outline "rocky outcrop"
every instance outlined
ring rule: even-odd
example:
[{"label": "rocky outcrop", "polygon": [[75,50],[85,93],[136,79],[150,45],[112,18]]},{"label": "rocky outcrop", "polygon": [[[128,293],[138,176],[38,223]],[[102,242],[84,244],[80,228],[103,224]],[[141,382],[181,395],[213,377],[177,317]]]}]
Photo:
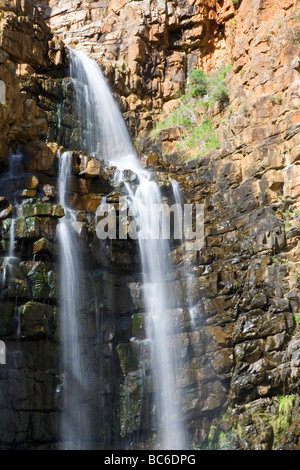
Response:
[{"label": "rocky outcrop", "polygon": [[[1,49],[0,68],[0,79],[3,84],[2,98],[0,106],[1,118],[0,131],[2,136],[0,146],[0,163],[3,167],[7,160],[8,150],[11,145],[21,143],[25,144],[34,141],[45,141],[51,128],[51,120],[48,116],[56,109],[55,104],[60,98],[57,94],[57,87],[54,83],[54,76],[62,76],[62,71],[66,66],[65,48],[59,39],[54,39],[39,10],[29,1],[21,1],[7,2],[3,0],[0,4],[0,45]],[[34,90],[28,88],[28,81],[39,82],[39,87]]]},{"label": "rocky outcrop", "polygon": [[129,127],[134,137],[145,135],[153,127],[153,123],[160,118],[162,111],[167,114],[174,108],[180,95],[184,90],[189,71],[194,68],[201,67],[207,70],[226,59],[230,60],[231,40],[234,29],[231,22],[235,14],[235,9],[231,0],[218,2],[211,0],[165,2],[160,0],[152,0],[140,2],[122,1],[117,0],[111,1],[88,2],[78,1],[62,2],[54,0],[46,1],[45,16],[54,31],[71,47],[85,50],[102,68],[114,92]]},{"label": "rocky outcrop", "polygon": [[[56,164],[58,144],[50,140],[52,126],[51,115],[60,101],[60,86],[66,65],[65,47],[59,40],[54,38],[37,7],[28,1],[2,1],[0,3],[0,78],[1,82],[0,127],[1,207],[0,234],[1,277],[0,312],[1,335],[6,345],[6,365],[1,367],[0,413],[1,417],[1,448],[21,448],[31,442],[52,443],[58,431],[58,410],[55,391],[59,381],[59,362],[57,318],[55,251],[56,225],[63,212],[56,202],[52,178],[57,173]],[[10,155],[16,155],[14,162]]]},{"label": "rocky outcrop", "polygon": [[[299,12],[294,2],[283,2],[279,5],[268,2],[242,1],[235,18],[235,31],[232,52],[233,67],[227,76],[229,99],[225,108],[217,102],[207,111],[219,136],[220,148],[196,159],[197,149],[185,148],[176,158],[188,156],[191,160],[176,167],[171,164],[171,171],[182,187],[186,200],[205,203],[206,247],[198,256],[199,282],[205,293],[200,302],[204,351],[201,360],[202,390],[208,389],[216,380],[223,389],[210,412],[202,408],[202,424],[199,431],[200,439],[207,448],[237,448],[244,449],[299,448],[298,434],[299,416],[297,412],[299,371],[298,356],[299,333],[297,324],[299,316],[298,271],[298,238],[297,234],[299,201],[297,148],[299,144],[299,65]],[[166,130],[157,147],[175,149],[174,129]],[[230,410],[220,425],[218,412],[215,422],[209,421],[218,408]],[[286,402],[280,400],[277,395],[285,395]],[[277,422],[283,417],[281,427]],[[211,377],[206,373],[213,370]],[[174,163],[174,156],[168,160]]]}]

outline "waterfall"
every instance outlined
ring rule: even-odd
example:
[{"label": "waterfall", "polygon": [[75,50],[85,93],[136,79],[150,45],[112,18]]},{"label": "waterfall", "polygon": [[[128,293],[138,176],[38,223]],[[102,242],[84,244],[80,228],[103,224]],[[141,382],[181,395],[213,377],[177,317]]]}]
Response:
[{"label": "waterfall", "polygon": [[[176,402],[177,391],[175,373],[177,367],[174,346],[172,342],[172,333],[167,312],[169,300],[169,290],[166,280],[169,269],[168,262],[168,254],[170,250],[169,240],[154,238],[153,226],[149,224],[148,233],[144,234],[145,238],[139,237],[139,242],[143,271],[145,305],[147,313],[147,328],[151,343],[152,374],[156,393],[156,400],[158,427],[161,434],[160,438],[162,448],[171,450],[184,448],[183,436],[180,428],[179,415],[179,408]],[[162,203],[160,191],[156,183],[145,178],[141,179],[133,201],[141,218],[141,224],[147,227],[149,208]]]},{"label": "waterfall", "polygon": [[9,173],[10,177],[14,178],[18,178],[20,176],[24,173],[24,165],[23,160],[24,162],[24,156],[22,152],[21,152],[19,148],[16,153],[13,153],[10,149],[9,164]]},{"label": "waterfall", "polygon": [[82,124],[80,131],[81,137],[81,150],[85,150],[90,155],[95,155],[109,161],[135,154],[127,128],[120,111],[117,106],[103,75],[100,70],[96,62],[92,60],[82,52],[69,49],[70,53],[70,71],[71,79],[74,80],[77,105],[80,112],[80,121]]},{"label": "waterfall", "polygon": [[[195,276],[192,270],[188,269],[187,271],[185,284],[186,288],[186,299],[185,303],[188,309],[189,313],[190,320],[191,330],[194,330],[197,325],[198,320],[199,316],[199,307],[196,302],[196,304],[191,303],[191,298],[193,298],[192,292],[193,294]],[[175,202],[178,208],[180,207],[183,215],[184,211],[184,201],[182,193],[178,182],[170,178],[170,180],[172,187]],[[186,240],[183,240],[182,247],[185,256],[183,257],[186,262],[189,262],[189,258],[188,253],[185,246]]]},{"label": "waterfall", "polygon": [[73,211],[68,206],[66,197],[72,161],[72,152],[64,152],[59,159],[59,176],[58,180],[59,194],[59,202],[65,210],[65,216],[59,221],[58,234],[60,253],[60,281],[61,329],[62,359],[63,382],[62,386],[63,392],[63,405],[61,424],[61,434],[62,444],[65,449],[85,449],[89,440],[89,416],[85,404],[85,390],[87,381],[82,356],[82,335],[80,319],[84,293],[83,280],[81,276],[82,270],[81,254],[76,232],[71,224],[76,221]]},{"label": "waterfall", "polygon": [[[16,260],[15,257],[15,208],[17,204],[17,193],[16,189],[19,189],[20,180],[24,174],[24,156],[19,148],[15,154],[10,148],[9,155],[9,165],[8,172],[2,176],[0,180],[1,186],[1,194],[4,194],[9,197],[12,205],[12,210],[11,221],[9,229],[10,234],[7,255],[2,267],[2,272],[0,282],[0,287],[4,292],[5,285],[9,275],[13,269],[13,265]],[[2,300],[3,294],[0,296],[0,300]]]},{"label": "waterfall", "polygon": [[170,180],[172,187],[174,197],[175,201],[176,204],[183,209],[183,198],[181,190],[179,184],[174,179],[170,178]]},{"label": "waterfall", "polygon": [[10,148],[9,159],[9,168],[8,173],[1,178],[4,188],[7,184],[7,188],[12,204],[13,210],[10,228],[10,238],[8,252],[8,258],[10,259],[14,257],[15,241],[15,216],[14,211],[17,204],[17,192],[15,189],[15,183],[18,190],[19,188],[20,181],[24,174],[24,155],[19,148],[15,154]]},{"label": "waterfall", "polygon": [[[186,444],[182,427],[182,420],[180,415],[179,396],[179,388],[176,383],[176,376],[177,360],[172,342],[173,333],[170,319],[168,315],[168,300],[170,291],[166,278],[170,268],[168,258],[170,247],[170,242],[161,238],[155,238],[153,232],[154,228],[147,224],[152,206],[161,203],[162,197],[157,183],[151,180],[151,174],[141,167],[133,147],[130,136],[121,113],[116,104],[100,69],[97,64],[83,53],[70,50],[71,76],[75,86],[79,121],[87,123],[82,135],[82,140],[85,150],[90,154],[108,161],[118,168],[117,175],[118,180],[123,182],[133,206],[133,210],[139,217],[140,225],[142,229],[137,237],[140,251],[142,271],[144,302],[146,311],[146,329],[151,349],[151,366],[153,383],[155,394],[156,415],[159,439],[159,447],[167,449],[184,449]],[[125,179],[126,170],[131,170],[137,175],[138,183],[134,188]]]},{"label": "waterfall", "polygon": [[9,246],[8,257],[11,258],[14,256],[15,235],[15,221],[14,216],[11,221],[10,232],[10,239]]}]

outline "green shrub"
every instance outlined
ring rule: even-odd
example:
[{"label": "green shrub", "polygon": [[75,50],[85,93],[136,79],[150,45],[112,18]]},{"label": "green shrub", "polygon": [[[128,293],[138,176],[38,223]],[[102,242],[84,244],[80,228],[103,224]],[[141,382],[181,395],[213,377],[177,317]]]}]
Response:
[{"label": "green shrub", "polygon": [[[181,127],[184,131],[177,145],[177,149],[197,149],[197,157],[215,148],[219,148],[220,144],[211,120],[208,116],[210,107],[217,101],[228,101],[228,92],[226,84],[226,76],[231,67],[223,67],[213,74],[207,75],[200,69],[195,69],[190,72],[189,77],[189,84],[187,87],[185,95],[181,96],[178,107],[161,121],[156,126],[149,136],[156,140],[162,130],[174,127]],[[199,106],[205,109],[206,116],[200,120]]]},{"label": "green shrub", "polygon": [[220,146],[219,141],[214,128],[210,119],[206,117],[199,125],[194,127],[189,134],[188,137],[179,143],[178,142],[177,148],[180,149],[184,148],[193,149],[200,148],[196,156],[199,156],[215,148],[219,148]]},{"label": "green shrub", "polygon": [[193,110],[190,105],[184,105],[183,100],[179,106],[179,107],[175,109],[167,116],[160,122],[156,125],[155,129],[152,130],[150,136],[156,141],[159,135],[162,130],[174,127],[178,127],[187,128],[191,127],[195,121],[195,115]]},{"label": "green shrub", "polygon": [[204,74],[204,72],[200,69],[195,69],[190,72],[189,77],[189,84],[186,96],[198,97],[202,98],[207,95],[208,99],[210,105],[217,101],[221,100],[224,101],[228,99],[228,92],[226,84],[226,76],[228,72],[231,68],[231,66],[226,67],[224,66],[216,73],[210,76]]},{"label": "green shrub", "polygon": [[295,399],[294,395],[283,396],[278,396],[278,408],[277,412],[274,416],[271,424],[273,428],[274,436],[274,441],[275,447],[280,441],[282,437],[287,433],[288,429],[291,424],[293,420],[293,410]]},{"label": "green shrub", "polygon": [[222,67],[217,74],[215,74],[211,77],[209,81],[208,88],[209,103],[212,104],[219,100],[224,101],[228,100],[228,91],[226,83],[226,76],[228,72],[231,68],[231,66],[227,67]]},{"label": "green shrub", "polygon": [[201,69],[195,69],[190,72],[189,77],[190,82],[189,87],[189,92],[193,97],[198,96],[203,97],[207,94],[208,86],[208,79],[207,77]]}]

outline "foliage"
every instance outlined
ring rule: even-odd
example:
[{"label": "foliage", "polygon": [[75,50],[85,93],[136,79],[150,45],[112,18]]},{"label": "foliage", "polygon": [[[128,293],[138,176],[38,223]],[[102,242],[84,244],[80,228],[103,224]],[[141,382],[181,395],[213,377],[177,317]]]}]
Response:
[{"label": "foliage", "polygon": [[299,315],[295,315],[295,318],[294,316],[296,324],[299,325],[300,325],[300,316]]},{"label": "foliage", "polygon": [[288,395],[286,396],[282,395],[278,397],[278,410],[276,415],[275,415],[271,424],[273,428],[274,436],[274,443],[276,447],[276,445],[287,431],[292,422],[293,415],[293,411],[294,403],[295,399],[293,395]]},{"label": "foliage", "polygon": [[296,9],[296,15],[292,17],[291,18],[292,21],[300,21],[300,9],[298,9],[300,8]]},{"label": "foliage", "polygon": [[180,98],[179,105],[155,127],[150,136],[156,140],[162,130],[174,127],[178,127],[182,129],[182,135],[177,145],[177,149],[181,149],[186,148],[191,150],[196,149],[196,157],[203,154],[215,148],[219,148],[219,142],[211,120],[208,115],[210,107],[217,101],[222,101],[224,102],[228,100],[228,92],[226,84],[226,76],[231,66],[219,68],[219,70],[207,76],[201,69],[195,69],[190,72],[189,77],[189,83],[186,89],[186,93]]},{"label": "foliage", "polygon": [[184,148],[193,149],[198,148],[197,157],[215,148],[219,148],[220,146],[219,141],[214,128],[210,119],[209,118],[205,118],[200,125],[196,126],[189,134],[188,137],[177,145],[177,149]]},{"label": "foliage", "polygon": [[291,33],[291,37],[292,43],[296,46],[298,46],[300,42],[300,32],[298,31],[293,30]]},{"label": "foliage", "polygon": [[207,94],[208,86],[208,79],[207,77],[201,69],[195,69],[190,72],[189,77],[190,82],[189,87],[189,92],[193,97],[198,96],[203,97]]},{"label": "foliage", "polygon": [[177,126],[182,127],[190,127],[192,124],[191,116],[188,108],[182,105],[181,105],[177,108],[159,123],[157,125],[154,132],[153,131],[153,135],[156,135],[160,131],[168,128]]},{"label": "foliage", "polygon": [[220,100],[224,101],[228,99],[228,92],[226,84],[226,76],[232,65],[226,67],[225,66],[210,76],[204,74],[204,72],[200,69],[195,69],[190,72],[189,77],[189,84],[187,94],[193,97],[199,96],[203,99],[207,95],[207,100],[210,105]]},{"label": "foliage", "polygon": [[[246,444],[247,448],[256,448],[257,445],[267,444],[269,448],[278,449],[286,437],[290,427],[293,423],[295,419],[295,410],[297,410],[299,405],[298,399],[293,395],[280,395],[273,399],[277,410],[270,413],[268,409],[260,408],[254,411],[244,409],[245,414],[233,414],[229,408],[227,413],[221,417],[217,427],[211,425],[207,438],[205,449],[212,450],[216,449],[221,450],[241,448]],[[257,430],[253,433],[253,429]]]},{"label": "foliage", "polygon": [[231,66],[226,67],[222,67],[218,73],[213,75],[210,79],[208,85],[208,91],[209,103],[212,104],[219,100],[224,101],[228,100],[228,92],[226,84],[226,76],[228,72],[231,68]]}]

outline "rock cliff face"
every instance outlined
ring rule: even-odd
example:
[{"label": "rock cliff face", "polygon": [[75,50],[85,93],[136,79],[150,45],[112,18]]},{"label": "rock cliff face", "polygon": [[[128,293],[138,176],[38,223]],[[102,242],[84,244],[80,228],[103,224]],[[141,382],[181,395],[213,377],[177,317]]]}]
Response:
[{"label": "rock cliff face", "polygon": [[[1,132],[2,136],[1,143],[0,161],[3,165],[9,146],[14,142],[25,143],[46,139],[48,130],[47,107],[47,96],[55,96],[55,89],[49,90],[52,77],[61,75],[65,61],[62,44],[56,39],[52,40],[50,29],[44,21],[38,9],[29,2],[7,2],[3,1],[0,5],[1,13],[1,80],[5,83],[4,100],[1,104]],[[25,91],[26,80],[30,77],[40,80],[40,89],[35,99]]]},{"label": "rock cliff face", "polygon": [[[7,366],[1,365],[1,447],[56,448],[59,440],[60,391],[59,346],[59,312],[56,226],[63,213],[57,198],[58,146],[76,146],[76,117],[72,106],[73,88],[68,76],[68,46],[85,50],[103,68],[134,138],[145,153],[141,159],[154,173],[166,198],[172,199],[170,177],[178,182],[186,202],[205,203],[205,246],[199,251],[184,253],[182,246],[174,246],[171,254],[176,270],[169,280],[179,294],[177,304],[170,303],[170,316],[179,315],[180,325],[174,341],[181,348],[184,365],[181,381],[184,398],[183,415],[193,448],[262,449],[299,449],[299,294],[300,172],[299,79],[300,4],[295,1],[232,0],[158,1],[44,1],[38,8],[28,1],[0,1],[0,79],[5,85],[5,96],[0,107],[1,212],[1,299],[0,336],[7,344]],[[78,239],[87,260],[85,276],[93,279],[96,295],[83,313],[90,341],[91,394],[98,410],[92,424],[97,448],[126,447],[130,441],[141,447],[153,445],[154,426],[152,390],[138,351],[138,340],[144,338],[140,267],[135,244],[114,243],[109,249],[99,245],[91,218],[104,195],[117,205],[113,171],[90,156],[73,151],[73,169],[69,198],[78,215]],[[183,129],[165,127],[155,142],[146,138],[155,123],[178,106],[192,69],[202,68],[207,74],[224,64],[232,66],[226,77],[228,95],[226,101],[217,100],[209,109],[199,102],[198,125],[208,116],[218,137],[219,147],[197,157],[197,149],[176,148]],[[22,151],[21,168],[17,175],[8,167],[9,147],[14,155]],[[15,235],[14,258],[9,258],[12,223]],[[97,314],[102,320],[101,335],[97,327]]]},{"label": "rock cliff face", "polygon": [[155,0],[134,2],[130,1],[115,1],[85,2],[79,1],[62,2],[49,0],[45,13],[50,25],[69,46],[84,50],[101,65],[118,98],[119,104],[134,136],[147,133],[154,121],[160,117],[162,111],[168,113],[176,105],[179,94],[183,92],[189,70],[202,66],[206,70],[221,60],[230,56],[232,34],[234,29],[230,22],[234,18],[235,10],[231,0],[222,2],[210,1],[186,1],[170,2]]},{"label": "rock cliff face", "polygon": [[[55,188],[53,167],[58,147],[57,143],[47,139],[51,128],[51,114],[60,98],[57,93],[65,65],[64,47],[58,40],[54,39],[39,10],[28,1],[0,1],[0,49],[1,53],[0,78],[3,83],[0,110],[1,115],[0,176],[1,198],[1,337],[6,343],[6,365],[1,365],[1,448],[20,447],[26,442],[41,441],[53,442],[57,419],[57,406],[55,402],[55,391],[58,375],[57,328],[55,298],[56,294],[54,265],[52,256],[57,222],[64,213],[54,200]],[[28,85],[28,79],[37,84],[34,89]],[[8,158],[11,153],[16,158]]]}]

